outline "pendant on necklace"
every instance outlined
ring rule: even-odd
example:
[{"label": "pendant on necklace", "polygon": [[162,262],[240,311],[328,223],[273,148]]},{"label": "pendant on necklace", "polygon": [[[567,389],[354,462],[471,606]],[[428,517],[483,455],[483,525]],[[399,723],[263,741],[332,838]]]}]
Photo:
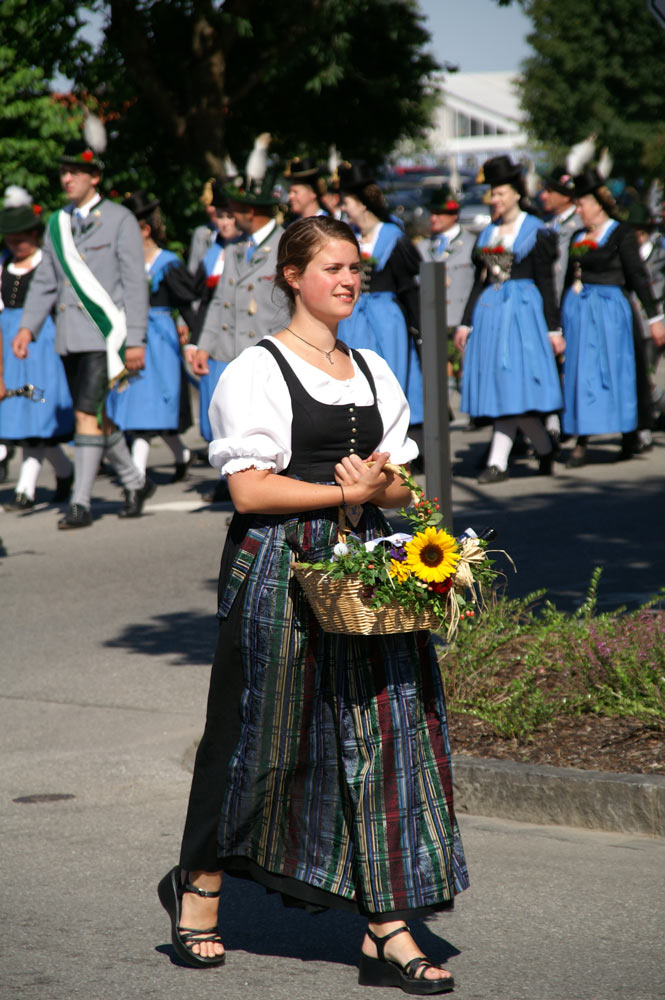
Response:
[{"label": "pendant on necklace", "polygon": [[333,352],[334,351],[323,351],[327,359],[331,365],[334,365],[334,361],[331,356]]}]

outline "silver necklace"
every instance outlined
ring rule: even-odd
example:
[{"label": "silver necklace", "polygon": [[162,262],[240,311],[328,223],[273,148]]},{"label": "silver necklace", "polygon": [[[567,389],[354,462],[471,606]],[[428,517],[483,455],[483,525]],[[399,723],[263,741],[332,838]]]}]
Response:
[{"label": "silver necklace", "polygon": [[334,366],[334,362],[331,356],[336,349],[336,345],[329,351],[322,349],[306,340],[299,335],[295,333],[292,329],[287,326],[286,329],[289,332],[295,337],[316,350],[325,355],[330,364]]}]

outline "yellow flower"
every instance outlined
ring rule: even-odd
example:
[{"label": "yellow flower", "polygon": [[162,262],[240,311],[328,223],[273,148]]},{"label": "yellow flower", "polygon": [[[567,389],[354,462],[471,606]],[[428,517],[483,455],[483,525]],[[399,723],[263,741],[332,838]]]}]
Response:
[{"label": "yellow flower", "polygon": [[442,582],[448,579],[455,571],[460,556],[456,540],[447,532],[430,527],[426,527],[423,531],[416,534],[412,540],[406,544],[405,549],[407,555],[406,564],[410,570],[419,578],[428,582]]},{"label": "yellow flower", "polygon": [[389,573],[392,578],[397,580],[398,584],[404,582],[410,574],[410,571],[405,562],[393,559],[390,560]]}]

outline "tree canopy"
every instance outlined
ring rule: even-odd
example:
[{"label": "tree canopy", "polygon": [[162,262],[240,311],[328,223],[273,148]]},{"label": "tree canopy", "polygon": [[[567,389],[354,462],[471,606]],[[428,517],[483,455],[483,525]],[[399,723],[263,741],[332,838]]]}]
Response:
[{"label": "tree canopy", "polygon": [[[523,62],[521,96],[531,134],[558,158],[574,143],[593,132],[597,133],[599,145],[609,147],[615,163],[615,173],[633,181],[641,177],[665,172],[665,76],[662,71],[665,33],[647,9],[646,0],[517,0],[532,22],[534,31],[526,38],[536,54]],[[498,0],[500,5],[509,5],[513,0]]]},{"label": "tree canopy", "polygon": [[[27,0],[3,0],[0,17],[4,36],[5,9],[10,6],[28,20],[29,44],[15,47],[16,61],[42,80],[58,70],[68,76],[81,103],[101,115],[111,136],[105,158],[108,177],[120,192],[142,186],[159,195],[171,217],[191,210],[206,178],[221,173],[224,157],[229,154],[241,171],[256,135],[267,130],[273,136],[270,153],[282,159],[303,153],[324,157],[333,142],[345,158],[361,157],[375,164],[385,159],[400,138],[418,138],[428,124],[431,111],[430,76],[439,67],[428,49],[430,38],[415,0],[312,0],[307,4],[293,0],[86,0],[53,0],[47,5],[36,5]],[[94,10],[104,23],[103,41],[93,48],[77,32],[85,9]],[[7,168],[0,150],[0,168],[7,183]]]}]

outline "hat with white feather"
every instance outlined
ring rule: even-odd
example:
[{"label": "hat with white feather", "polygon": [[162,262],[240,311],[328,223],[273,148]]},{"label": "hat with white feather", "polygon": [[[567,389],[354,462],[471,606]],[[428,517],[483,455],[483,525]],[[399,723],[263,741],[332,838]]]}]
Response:
[{"label": "hat with white feather", "polygon": [[230,180],[223,192],[229,200],[238,203],[263,207],[273,206],[279,203],[279,198],[275,191],[276,177],[274,172],[268,170],[268,149],[271,139],[270,133],[265,132],[256,137],[253,148],[247,159],[244,176],[239,174]]},{"label": "hat with white feather", "polygon": [[60,158],[60,165],[64,167],[68,166],[91,172],[101,172],[104,168],[104,163],[101,157],[107,147],[107,137],[105,128],[100,119],[90,113],[85,120],[82,138],[68,141]]},{"label": "hat with white feather", "polygon": [[40,218],[41,207],[33,204],[32,198],[26,190],[16,185],[10,185],[5,191],[3,201],[3,207],[0,211],[0,233],[5,235],[25,232],[29,232],[35,229],[41,229],[43,225]]}]

